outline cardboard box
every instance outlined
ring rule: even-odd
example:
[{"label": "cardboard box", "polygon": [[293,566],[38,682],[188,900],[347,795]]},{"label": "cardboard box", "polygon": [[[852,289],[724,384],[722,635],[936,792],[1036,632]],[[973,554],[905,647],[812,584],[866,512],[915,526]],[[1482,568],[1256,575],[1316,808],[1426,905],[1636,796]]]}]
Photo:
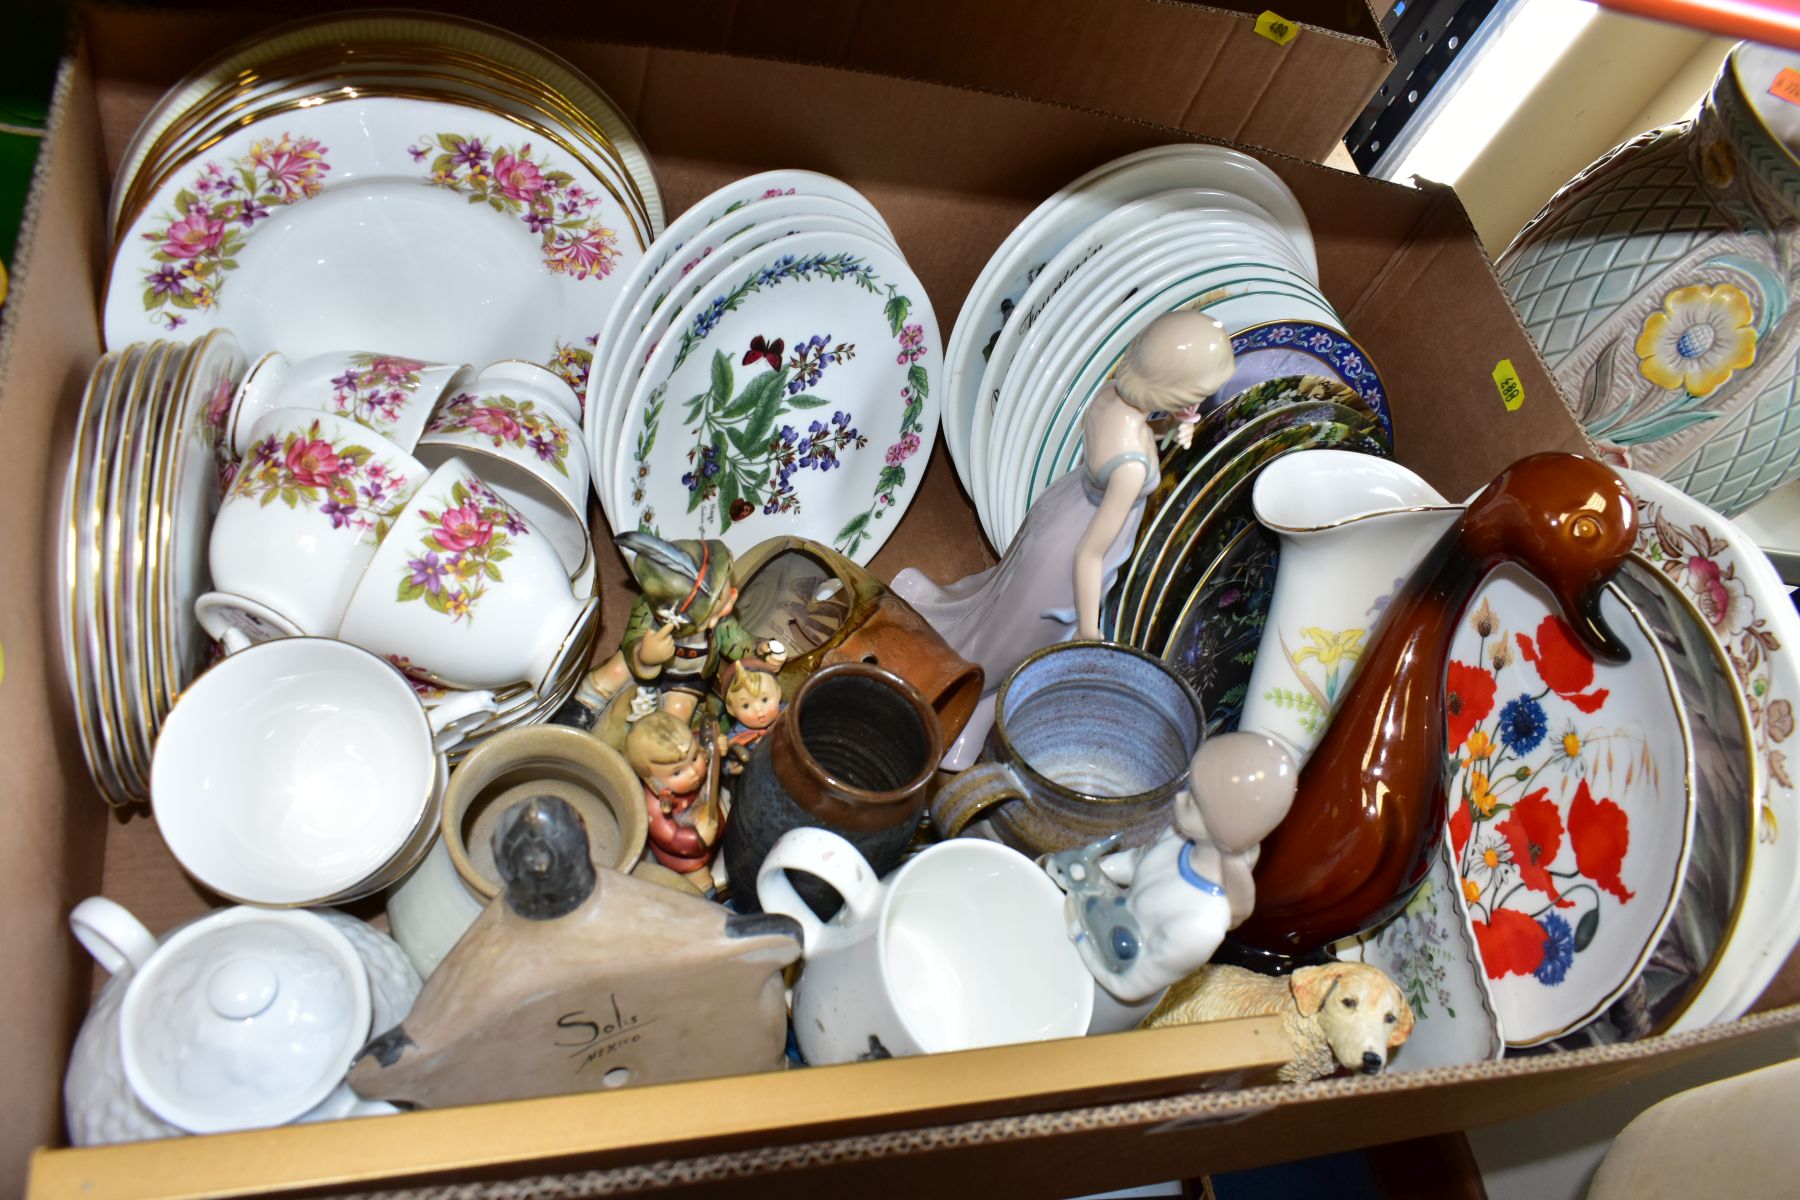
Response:
[{"label": "cardboard box", "polygon": [[[86,1150],[42,1149],[31,1164],[33,1196],[211,1196],[434,1188],[455,1182],[458,1194],[536,1196],[731,1182],[768,1194],[915,1194],[923,1188],[1005,1186],[1009,1194],[1069,1194],[1457,1129],[1543,1108],[1800,1018],[1799,1007],[1688,1035],[1558,1057],[1293,1086],[1222,1087],[1261,1079],[1272,1059],[1265,1028],[1172,1030],[252,1133]],[[193,63],[258,20],[92,8],[78,13],[80,37],[62,71],[0,341],[0,405],[7,463],[0,475],[0,647],[0,760],[7,770],[0,869],[11,908],[0,926],[0,1042],[1,1180],[22,1180],[33,1147],[60,1145],[60,1082],[67,1052],[96,980],[66,928],[66,912],[80,898],[104,890],[159,932],[208,904],[173,864],[146,816],[114,817],[94,794],[77,746],[56,639],[55,509],[82,386],[101,348],[96,306],[107,260],[102,216],[111,167],[145,108]],[[986,258],[1019,219],[1057,186],[1109,158],[1186,135],[1138,121],[913,80],[738,56],[546,38],[625,105],[656,160],[671,213],[733,177],[778,165],[831,171],[863,189],[882,211],[946,321]],[[1383,371],[1392,397],[1400,458],[1449,495],[1463,495],[1522,452],[1585,444],[1448,190],[1413,190],[1268,155],[1312,219],[1327,294]],[[939,451],[916,501],[874,566],[884,577],[911,563],[946,579],[993,561],[951,467]],[[608,645],[621,629],[628,602],[623,565],[609,549],[602,558]],[[1523,403],[1509,412],[1490,373],[1510,358],[1524,387]]]},{"label": "cardboard box", "polygon": [[[1226,0],[1210,6],[1183,0],[865,0],[688,0],[674,4],[588,4],[557,0],[522,0],[499,7],[490,0],[438,0],[431,9],[491,20],[539,40],[571,37],[834,66],[999,91],[1057,104],[1088,108],[1319,161],[1334,150],[1395,62],[1367,0]],[[189,6],[222,10],[186,29],[171,61],[178,74],[268,21],[256,12],[278,6],[215,0],[189,0]],[[288,17],[360,7],[393,7],[376,0],[298,0],[278,7]],[[1258,32],[1258,19],[1272,6],[1293,33],[1284,43]],[[153,37],[158,19],[147,15],[137,27]],[[630,93],[608,85],[616,99],[627,103]],[[118,12],[111,17],[123,27],[133,15]]]}]

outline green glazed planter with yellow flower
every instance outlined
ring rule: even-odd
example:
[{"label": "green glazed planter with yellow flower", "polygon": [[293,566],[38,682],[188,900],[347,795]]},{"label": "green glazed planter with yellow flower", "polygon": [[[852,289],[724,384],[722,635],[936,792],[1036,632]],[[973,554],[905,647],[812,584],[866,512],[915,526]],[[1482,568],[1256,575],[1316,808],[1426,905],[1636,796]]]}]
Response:
[{"label": "green glazed planter with yellow flower", "polygon": [[1526,325],[1596,445],[1611,461],[1658,475],[1712,508],[1734,515],[1800,471],[1800,162],[1800,107],[1776,86],[1784,71],[1800,73],[1800,53],[1745,43],[1734,50],[1694,120],[1646,134],[1612,151],[1563,188],[1509,246],[1497,268]]}]

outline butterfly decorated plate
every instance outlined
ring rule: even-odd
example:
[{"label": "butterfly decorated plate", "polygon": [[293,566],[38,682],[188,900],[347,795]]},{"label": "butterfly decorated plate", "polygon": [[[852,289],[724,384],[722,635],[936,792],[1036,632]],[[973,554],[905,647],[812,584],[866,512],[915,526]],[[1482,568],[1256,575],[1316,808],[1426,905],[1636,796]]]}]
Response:
[{"label": "butterfly decorated plate", "polygon": [[1600,616],[1631,653],[1628,663],[1597,662],[1585,649],[1542,584],[1511,564],[1498,568],[1478,590],[1458,625],[1446,671],[1448,817],[1457,875],[1509,1046],[1530,1047],[1577,1031],[1619,998],[1643,970],[1678,902],[1693,834],[1692,744],[1680,696],[1660,647],[1642,620],[1612,589],[1603,594]]},{"label": "butterfly decorated plate", "polygon": [[1695,796],[1694,836],[1676,909],[1643,971],[1602,1015],[1554,1045],[1565,1050],[1635,1040],[1670,1029],[1703,994],[1716,987],[1728,997],[1735,981],[1715,970],[1740,918],[1756,848],[1756,819],[1761,783],[1750,714],[1732,668],[1701,615],[1673,580],[1642,558],[1633,555],[1621,568],[1610,585],[1632,606],[1665,652],[1684,706],[1693,743]]},{"label": "butterfly decorated plate", "polygon": [[634,527],[666,537],[721,537],[738,553],[772,536],[791,535],[819,540],[863,564],[886,541],[916,491],[939,424],[934,389],[941,364],[935,319],[920,283],[892,247],[863,236],[817,233],[780,239],[729,266],[702,295],[683,308],[642,374],[629,402],[625,432],[613,455],[614,504],[622,527]]},{"label": "butterfly decorated plate", "polygon": [[1708,985],[1672,1028],[1679,1032],[1741,1015],[1762,995],[1800,937],[1800,797],[1788,753],[1794,743],[1796,697],[1800,697],[1800,616],[1767,558],[1738,526],[1658,478],[1632,470],[1620,470],[1638,505],[1639,527],[1637,549],[1691,601],[1730,664],[1749,711],[1761,775],[1756,829],[1758,842],[1742,912]]},{"label": "butterfly decorated plate", "polygon": [[[651,314],[616,367],[618,380],[606,402],[609,410],[608,425],[595,427],[597,433],[604,428],[604,441],[596,441],[595,450],[610,462],[613,449],[626,434],[627,403],[641,375],[631,364],[646,364],[672,328],[684,306],[712,289],[714,279],[735,263],[773,241],[801,234],[839,234],[867,238],[894,250],[891,240],[846,205],[847,213],[795,212],[765,224],[753,219],[736,224],[735,235],[724,241],[718,252],[699,260],[676,260],[654,275],[651,287],[667,287],[666,303]],[[683,278],[679,274],[679,268],[693,262],[693,270]],[[807,203],[830,203],[818,198],[805,198]],[[783,197],[784,202],[803,198]]]},{"label": "butterfly decorated plate", "polygon": [[582,352],[618,297],[623,274],[642,253],[623,209],[610,190],[563,150],[501,114],[458,103],[375,97],[301,110],[237,130],[164,184],[124,230],[112,263],[104,312],[106,341],[113,346],[158,337],[186,338],[229,327],[252,360],[274,347],[295,358],[365,344],[428,361],[485,362],[516,358],[556,367]]},{"label": "butterfly decorated plate", "polygon": [[[1150,148],[1107,163],[1076,179],[1040,204],[1008,235],[980,272],[956,319],[946,358],[946,419],[961,430],[970,428],[981,374],[986,364],[986,351],[1028,289],[1054,257],[1089,228],[1123,204],[1176,188],[1197,187],[1237,193],[1271,215],[1298,251],[1313,283],[1317,283],[1317,262],[1310,231],[1297,199],[1276,174],[1252,157],[1223,147],[1183,144]],[[975,464],[961,461],[958,467],[966,480]]]},{"label": "butterfly decorated plate", "polygon": [[[887,232],[861,207],[832,197],[794,194],[759,200],[753,208],[732,211],[694,234],[685,251],[647,275],[636,270],[623,286],[621,302],[610,315],[596,347],[600,361],[592,393],[608,416],[615,413],[619,386],[635,381],[634,367],[643,365],[644,353],[631,353],[656,316],[672,317],[691,296],[691,288],[707,277],[709,267],[716,270],[759,243],[789,233],[812,231],[795,227],[795,218],[834,217],[877,238],[892,241]],[[685,283],[690,291],[677,290]]]}]

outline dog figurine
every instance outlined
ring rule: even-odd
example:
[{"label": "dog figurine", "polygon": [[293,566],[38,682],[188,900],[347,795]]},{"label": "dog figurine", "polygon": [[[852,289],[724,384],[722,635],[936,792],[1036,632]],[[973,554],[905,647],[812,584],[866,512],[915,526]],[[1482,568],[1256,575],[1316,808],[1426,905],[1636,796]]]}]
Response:
[{"label": "dog figurine", "polygon": [[1304,1082],[1333,1074],[1339,1066],[1368,1075],[1381,1074],[1390,1052],[1404,1044],[1414,1027],[1414,1015],[1400,989],[1380,970],[1364,963],[1338,962],[1300,968],[1285,977],[1263,975],[1234,966],[1208,965],[1172,986],[1141,1026],[1147,1028],[1253,1016],[1281,1015],[1295,1057],[1277,1073],[1283,1082]]},{"label": "dog figurine", "polygon": [[1111,994],[1128,1004],[1149,999],[1209,960],[1228,931],[1250,916],[1254,906],[1253,871],[1260,841],[1282,820],[1291,804],[1297,772],[1282,746],[1262,734],[1238,732],[1218,735],[1203,742],[1191,761],[1188,786],[1175,798],[1172,827],[1147,848],[1111,853],[1117,834],[1082,848],[1044,856],[1042,866],[1066,893],[1065,911],[1070,937],[1096,980]]}]

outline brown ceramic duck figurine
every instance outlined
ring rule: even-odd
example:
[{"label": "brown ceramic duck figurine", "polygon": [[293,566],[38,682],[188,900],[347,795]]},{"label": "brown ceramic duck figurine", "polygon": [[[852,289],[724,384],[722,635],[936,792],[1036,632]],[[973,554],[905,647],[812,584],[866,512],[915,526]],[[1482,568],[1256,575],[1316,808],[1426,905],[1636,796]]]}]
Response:
[{"label": "brown ceramic duck figurine", "polygon": [[433,1108],[777,1069],[785,1065],[786,1012],[782,971],[800,957],[799,926],[788,916],[736,916],[709,902],[592,865],[580,817],[565,800],[545,795],[506,810],[494,835],[495,861],[506,886],[433,973],[404,1022],[370,1041],[352,1067],[349,1083],[360,1094]]},{"label": "brown ceramic duck figurine", "polygon": [[1630,551],[1637,530],[1634,503],[1621,478],[1597,460],[1550,452],[1521,459],[1492,480],[1436,544],[1390,602],[1323,741],[1301,772],[1290,814],[1262,844],[1255,878],[1256,912],[1235,933],[1239,944],[1295,958],[1383,922],[1405,905],[1427,872],[1446,818],[1444,679],[1449,648],[1461,614],[1481,581],[1501,562],[1516,562],[1549,587],[1568,621],[1598,658],[1622,662],[1628,653],[1598,616],[1601,590]]}]

